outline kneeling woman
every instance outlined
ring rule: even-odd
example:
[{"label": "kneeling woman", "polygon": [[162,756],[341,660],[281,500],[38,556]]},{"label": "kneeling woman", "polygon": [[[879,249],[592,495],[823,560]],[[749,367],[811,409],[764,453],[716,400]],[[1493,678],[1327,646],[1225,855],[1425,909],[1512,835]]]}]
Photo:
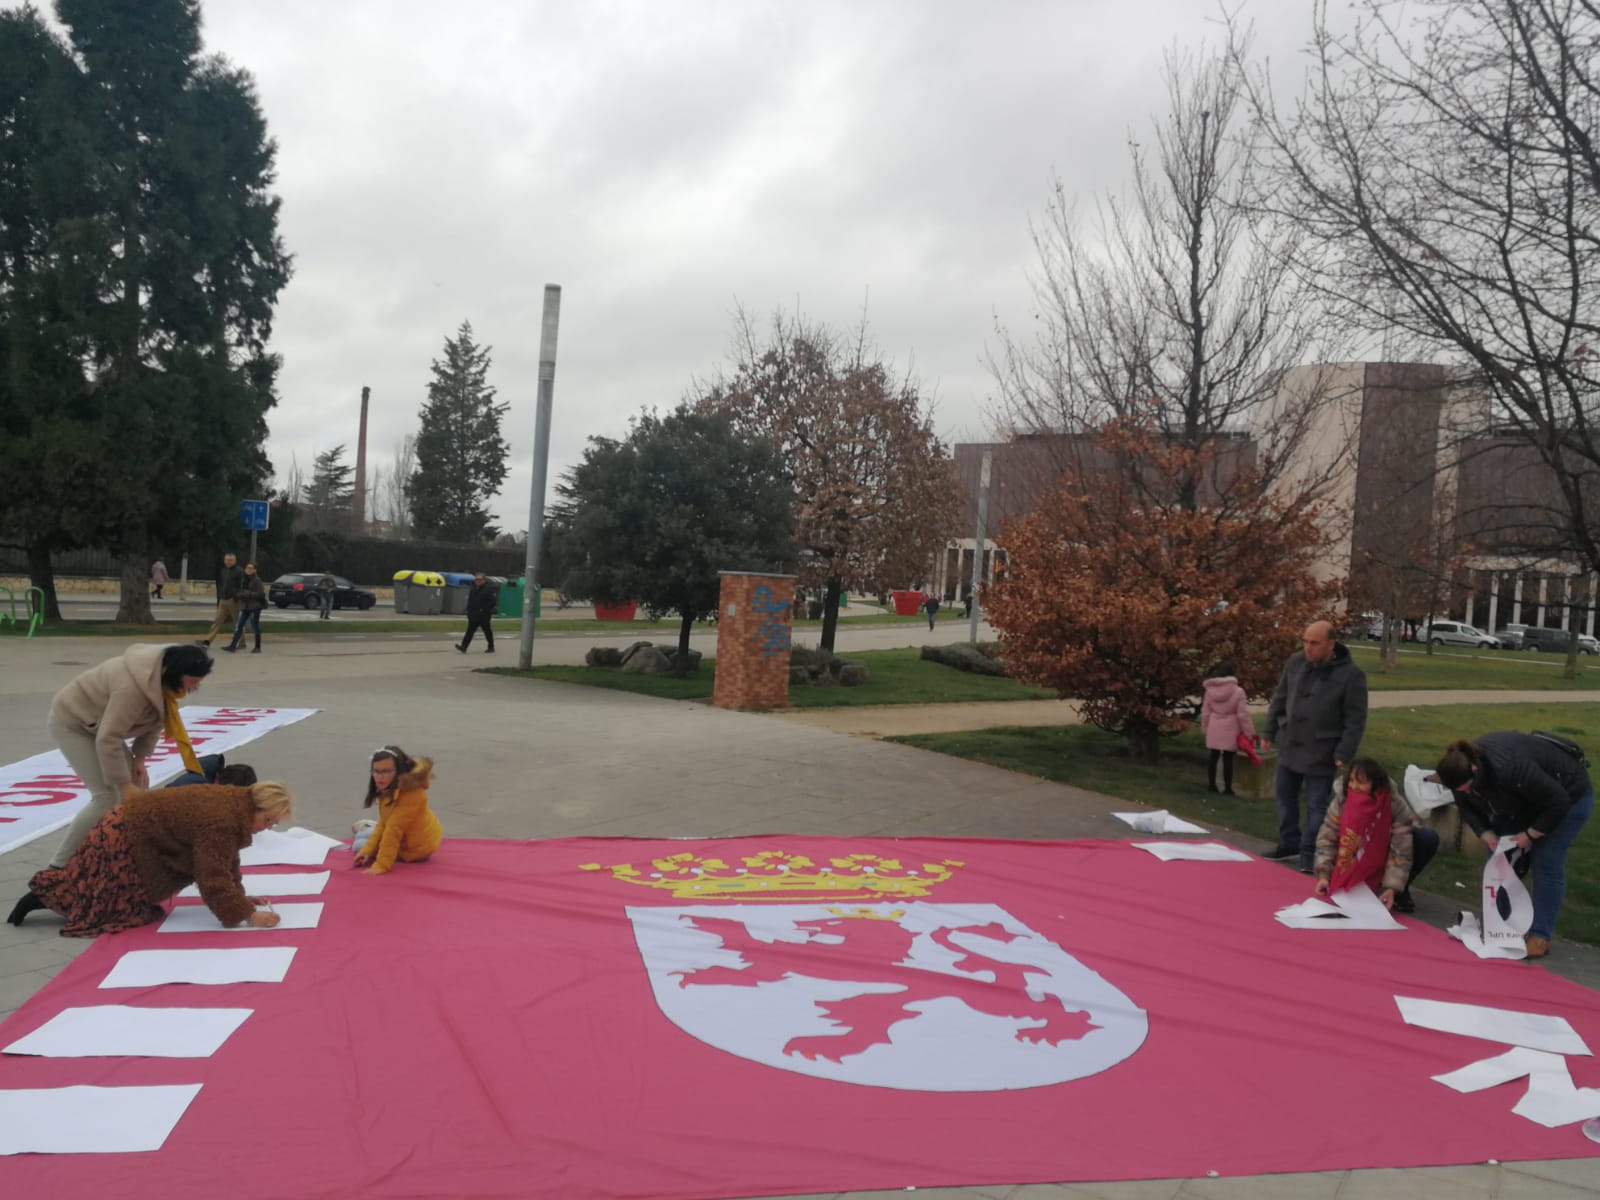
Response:
[{"label": "kneeling woman", "polygon": [[134,793],[100,819],[64,866],[47,868],[32,876],[29,892],[14,908],[8,920],[16,926],[31,912],[45,907],[67,918],[61,935],[87,937],[134,928],[162,918],[162,903],[193,882],[207,906],[223,925],[276,926],[279,916],[259,908],[263,901],[246,895],[241,883],[239,853],[259,833],[292,814],[293,798],[283,784],[267,781],[244,787],[203,785]]}]

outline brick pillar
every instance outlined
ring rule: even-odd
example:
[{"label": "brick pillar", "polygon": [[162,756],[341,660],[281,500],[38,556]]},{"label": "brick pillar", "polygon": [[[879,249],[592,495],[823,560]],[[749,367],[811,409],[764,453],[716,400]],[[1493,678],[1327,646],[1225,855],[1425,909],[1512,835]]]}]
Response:
[{"label": "brick pillar", "polygon": [[720,571],[720,592],[713,704],[729,709],[767,709],[787,707],[792,619],[797,578],[793,576]]}]

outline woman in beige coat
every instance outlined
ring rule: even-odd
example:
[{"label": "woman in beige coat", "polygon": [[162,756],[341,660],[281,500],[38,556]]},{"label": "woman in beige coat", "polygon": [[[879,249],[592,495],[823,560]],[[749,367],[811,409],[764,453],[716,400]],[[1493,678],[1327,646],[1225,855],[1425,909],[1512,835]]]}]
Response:
[{"label": "woman in beige coat", "polygon": [[136,644],[120,655],[78,675],[54,696],[46,726],[70,767],[90,790],[89,802],[71,823],[49,865],[61,868],[98,821],[121,800],[150,785],[145,763],[164,731],[176,741],[189,769],[203,775],[177,712],[178,700],[198,689],[214,662],[201,646]]}]

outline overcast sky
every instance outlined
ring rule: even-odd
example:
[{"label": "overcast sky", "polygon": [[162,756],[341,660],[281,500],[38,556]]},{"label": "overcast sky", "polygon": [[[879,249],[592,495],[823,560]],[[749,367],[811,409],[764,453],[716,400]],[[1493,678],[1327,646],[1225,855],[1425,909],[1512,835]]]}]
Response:
[{"label": "overcast sky", "polygon": [[[936,427],[947,441],[983,440],[991,383],[982,361],[997,318],[1016,330],[1029,326],[1030,220],[1043,213],[1053,174],[1082,194],[1123,186],[1129,126],[1143,132],[1163,103],[1159,72],[1163,49],[1221,40],[1210,0],[766,0],[582,2],[364,0],[204,0],[204,45],[254,74],[277,153],[282,232],[295,272],[278,305],[273,344],[284,362],[268,450],[280,474],[343,441],[353,463],[361,386],[372,387],[368,462],[387,467],[397,441],[415,430],[432,360],[464,319],[493,350],[492,382],[505,402],[512,468],[495,506],[502,529],[527,527],[542,287],[563,287],[549,481],[577,460],[589,435],[620,435],[643,406],[669,407],[727,361],[735,306],[763,316],[780,306],[841,328],[855,323],[865,302],[879,349],[936,397]],[[1290,60],[1308,35],[1312,0],[1247,3],[1260,50]]]}]

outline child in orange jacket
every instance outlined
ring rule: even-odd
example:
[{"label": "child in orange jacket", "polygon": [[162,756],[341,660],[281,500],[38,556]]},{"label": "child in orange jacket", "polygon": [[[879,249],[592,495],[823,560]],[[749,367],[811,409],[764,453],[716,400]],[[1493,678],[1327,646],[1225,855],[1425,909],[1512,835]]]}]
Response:
[{"label": "child in orange jacket", "polygon": [[369,875],[389,872],[396,860],[419,863],[432,855],[442,840],[442,825],[429,809],[427,788],[431,778],[432,762],[426,758],[413,759],[397,746],[385,746],[374,752],[370,762],[370,780],[364,806],[371,807],[376,800],[379,811],[378,820],[363,848],[352,862],[355,867],[367,867]]}]

